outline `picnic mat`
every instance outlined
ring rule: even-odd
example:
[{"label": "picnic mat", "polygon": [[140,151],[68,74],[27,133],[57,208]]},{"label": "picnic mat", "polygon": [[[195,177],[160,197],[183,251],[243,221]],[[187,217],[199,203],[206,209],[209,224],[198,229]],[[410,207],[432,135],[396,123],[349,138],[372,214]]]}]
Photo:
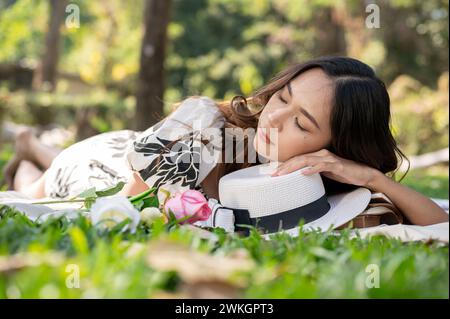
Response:
[{"label": "picnic mat", "polygon": [[[63,215],[70,219],[77,216],[77,209],[82,208],[82,203],[72,203],[44,204],[38,205],[29,203],[36,202],[56,200],[52,198],[32,199],[21,193],[16,191],[0,192],[0,205],[4,205],[12,207],[21,212],[33,221],[44,221],[50,217],[58,217]],[[391,238],[395,238],[406,242],[413,241],[427,241],[434,240],[449,244],[449,222],[425,226],[407,225],[403,224],[385,225],[384,224],[372,227],[361,228],[353,230],[355,237],[358,233],[363,238],[377,235],[382,235]],[[430,198],[434,201],[448,213],[449,211],[449,200]]]}]

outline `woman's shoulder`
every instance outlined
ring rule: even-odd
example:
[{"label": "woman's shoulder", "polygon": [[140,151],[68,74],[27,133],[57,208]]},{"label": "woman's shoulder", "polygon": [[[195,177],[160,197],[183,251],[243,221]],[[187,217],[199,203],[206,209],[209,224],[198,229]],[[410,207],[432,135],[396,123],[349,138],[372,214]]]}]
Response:
[{"label": "woman's shoulder", "polygon": [[186,108],[188,107],[205,108],[210,109],[210,108],[214,109],[218,109],[218,107],[215,101],[211,98],[207,96],[189,96],[183,100],[178,104],[180,104],[178,108],[182,107]]},{"label": "woman's shoulder", "polygon": [[190,96],[182,101],[172,112],[168,117],[168,119],[175,119],[182,120],[183,122],[191,124],[195,121],[200,121],[203,127],[212,127],[223,126],[225,119],[225,117],[215,101],[211,98],[207,96]]},{"label": "woman's shoulder", "polygon": [[[126,158],[130,169],[138,171],[145,182],[152,187],[157,187],[167,184],[175,184],[179,187],[188,187],[193,188],[198,186],[220,159],[221,149],[221,130],[224,126],[225,119],[218,106],[211,98],[204,96],[190,97],[182,101],[180,105],[163,120],[140,134],[127,151]],[[210,151],[203,151],[205,147]]]},{"label": "woman's shoulder", "polygon": [[190,96],[179,103],[174,107],[168,115],[155,124],[143,131],[138,132],[137,140],[146,140],[148,136],[156,135],[165,139],[174,140],[185,134],[197,129],[222,128],[225,124],[225,117],[214,100],[206,96]]}]

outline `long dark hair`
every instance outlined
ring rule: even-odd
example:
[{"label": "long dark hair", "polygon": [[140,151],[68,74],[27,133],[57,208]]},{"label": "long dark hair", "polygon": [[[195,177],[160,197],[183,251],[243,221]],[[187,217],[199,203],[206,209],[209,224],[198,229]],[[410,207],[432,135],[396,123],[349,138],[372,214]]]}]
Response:
[{"label": "long dark hair", "polygon": [[[250,97],[237,96],[231,100],[217,103],[227,119],[226,127],[256,128],[260,114],[272,95],[301,73],[314,68],[321,68],[334,82],[334,95],[330,121],[332,134],[330,143],[327,149],[338,156],[370,166],[382,172],[395,179],[395,174],[404,158],[408,163],[408,169],[399,181],[401,181],[409,170],[409,161],[399,148],[391,132],[390,99],[385,85],[376,75],[372,68],[360,61],[348,57],[328,56],[311,60],[305,63],[292,65],[276,75],[265,85],[258,90]],[[323,176],[324,183],[327,193],[346,191],[356,187],[352,185],[339,183]],[[251,166],[251,163],[232,164],[222,163],[224,167],[224,174],[237,169]]]}]

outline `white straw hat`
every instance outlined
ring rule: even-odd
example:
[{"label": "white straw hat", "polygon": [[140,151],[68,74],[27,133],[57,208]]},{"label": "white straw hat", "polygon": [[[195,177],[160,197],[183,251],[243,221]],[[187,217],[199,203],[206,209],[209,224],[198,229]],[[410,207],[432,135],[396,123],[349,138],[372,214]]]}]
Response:
[{"label": "white straw hat", "polygon": [[284,231],[293,236],[298,236],[298,226],[301,220],[305,221],[302,229],[319,229],[323,231],[336,228],[348,222],[364,211],[370,201],[371,193],[367,188],[359,187],[352,191],[331,196],[327,196],[320,174],[305,175],[301,173],[306,167],[288,174],[272,177],[271,174],[276,167],[276,163],[272,162],[235,171],[222,177],[219,181],[219,191],[220,203],[216,202],[213,206],[212,227],[224,227],[228,231],[242,231],[248,235],[249,228],[238,226],[242,224],[254,226],[262,231],[265,237],[273,233]]}]

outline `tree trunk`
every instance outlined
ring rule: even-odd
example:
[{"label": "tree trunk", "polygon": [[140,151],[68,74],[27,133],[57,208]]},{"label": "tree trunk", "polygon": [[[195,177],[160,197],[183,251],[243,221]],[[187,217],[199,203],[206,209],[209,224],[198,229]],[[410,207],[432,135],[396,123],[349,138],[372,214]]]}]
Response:
[{"label": "tree trunk", "polygon": [[56,85],[57,67],[59,57],[60,41],[60,28],[64,19],[65,9],[68,0],[49,0],[50,8],[50,13],[49,26],[45,41],[45,48],[40,65],[35,75],[33,86],[38,89],[43,89],[47,91],[53,91]]},{"label": "tree trunk", "polygon": [[341,21],[341,15],[339,11],[333,7],[326,7],[316,14],[316,31],[317,41],[316,54],[319,55],[345,55],[347,50],[345,35],[345,30]]},{"label": "tree trunk", "polygon": [[149,127],[158,122],[163,113],[163,99],[165,84],[164,63],[166,47],[166,32],[170,17],[171,1],[169,0],[162,1],[158,0],[145,0],[144,23],[144,34],[142,42],[140,60],[140,67],[137,88],[136,99],[135,130],[144,130]]}]

